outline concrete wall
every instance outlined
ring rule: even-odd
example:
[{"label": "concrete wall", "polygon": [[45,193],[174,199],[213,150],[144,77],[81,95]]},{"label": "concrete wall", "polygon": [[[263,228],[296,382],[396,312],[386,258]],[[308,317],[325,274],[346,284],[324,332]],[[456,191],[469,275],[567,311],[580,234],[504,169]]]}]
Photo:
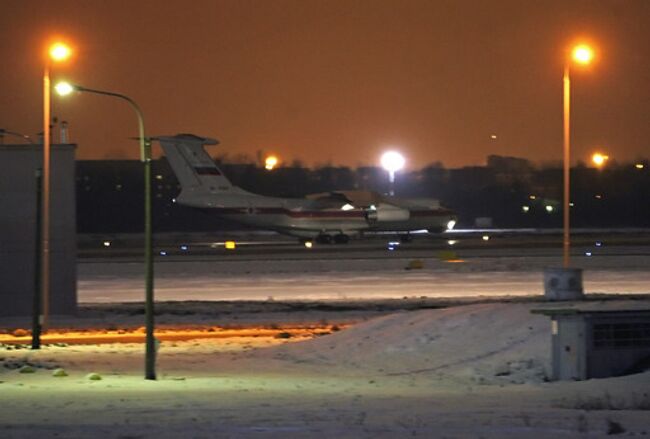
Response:
[{"label": "concrete wall", "polygon": [[616,310],[606,311],[602,310],[598,312],[577,312],[552,315],[553,311],[548,312],[552,317],[552,380],[582,380],[594,378],[602,378],[640,372],[650,366],[650,310]]},{"label": "concrete wall", "polygon": [[552,338],[552,380],[583,380],[587,378],[586,357],[586,339],[585,322],[582,316],[563,316],[553,320],[554,328]]},{"label": "concrete wall", "polygon": [[[35,171],[42,166],[42,145],[0,145],[0,316],[26,316],[32,313],[34,286],[35,257],[36,197]],[[53,145],[51,156],[51,206],[50,267],[51,291],[50,314],[75,314],[77,305],[76,280],[76,218],[74,145]]]}]

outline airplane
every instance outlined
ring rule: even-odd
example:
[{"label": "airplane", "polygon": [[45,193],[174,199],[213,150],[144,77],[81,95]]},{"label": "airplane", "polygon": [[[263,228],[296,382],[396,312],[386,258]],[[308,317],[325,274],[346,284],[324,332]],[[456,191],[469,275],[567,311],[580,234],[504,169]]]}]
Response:
[{"label": "airplane", "polygon": [[401,199],[368,191],[336,191],[309,195],[305,198],[281,198],[264,196],[252,193],[231,184],[205,150],[205,146],[219,144],[217,140],[189,134],[180,134],[173,136],[159,136],[151,139],[159,141],[170,165],[181,185],[181,193],[174,199],[177,204],[206,210],[229,220],[259,229],[269,230],[299,238],[302,242],[333,243],[342,244],[367,232],[392,232],[409,241],[411,232],[425,230],[431,233],[439,233],[453,229],[457,219],[454,212],[441,206],[436,199]]}]

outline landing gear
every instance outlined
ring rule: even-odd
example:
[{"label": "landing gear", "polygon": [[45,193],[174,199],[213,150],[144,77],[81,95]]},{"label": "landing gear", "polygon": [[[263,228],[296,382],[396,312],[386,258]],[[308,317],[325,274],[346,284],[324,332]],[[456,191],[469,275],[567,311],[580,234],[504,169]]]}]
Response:
[{"label": "landing gear", "polygon": [[316,237],[316,242],[320,244],[328,244],[332,243],[332,236],[327,234],[321,234]]},{"label": "landing gear", "polygon": [[344,234],[338,234],[334,236],[334,242],[337,244],[347,244],[349,241],[349,236]]},{"label": "landing gear", "polygon": [[349,236],[345,234],[340,233],[335,235],[325,234],[320,234],[315,238],[315,242],[321,244],[333,244],[331,243],[340,244],[347,244],[350,240]]}]

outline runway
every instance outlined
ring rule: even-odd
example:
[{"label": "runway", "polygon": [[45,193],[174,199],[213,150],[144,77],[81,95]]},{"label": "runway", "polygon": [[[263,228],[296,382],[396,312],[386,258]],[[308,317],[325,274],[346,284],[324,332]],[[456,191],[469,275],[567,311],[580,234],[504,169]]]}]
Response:
[{"label": "runway", "polygon": [[[289,242],[242,246],[231,252],[208,243],[172,244],[158,246],[155,267],[155,296],[158,301],[199,300],[337,300],[418,297],[443,297],[522,296],[543,294],[543,270],[561,264],[561,247],[555,245],[556,238],[539,239],[538,245],[519,238],[483,241],[480,237],[451,246],[443,240],[395,246],[391,251],[383,241],[360,243],[345,247],[330,246],[314,251]],[[587,236],[573,247],[572,266],[583,269],[585,293],[628,294],[650,294],[650,251],[644,240],[601,240]],[[99,256],[81,258],[78,267],[78,294],[80,303],[142,302],[144,291],[143,265],[134,248],[128,255],[114,256],[107,253]]]}]

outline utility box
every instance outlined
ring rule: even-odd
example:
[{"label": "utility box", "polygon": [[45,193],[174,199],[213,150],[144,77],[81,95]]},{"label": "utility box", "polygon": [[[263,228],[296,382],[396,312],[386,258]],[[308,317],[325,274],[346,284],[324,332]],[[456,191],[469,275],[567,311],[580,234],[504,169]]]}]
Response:
[{"label": "utility box", "polygon": [[559,268],[546,268],[544,271],[544,294],[546,299],[550,301],[575,300],[581,300],[584,296],[582,274],[582,270],[578,268],[567,268],[561,267]]},{"label": "utility box", "polygon": [[533,313],[546,315],[551,318],[552,348],[552,380],[583,380],[593,378],[603,378],[641,372],[650,367],[650,310],[584,310],[563,308],[565,309],[533,310]]},{"label": "utility box", "polygon": [[[42,167],[43,155],[42,145],[31,144],[9,145],[0,145],[0,316],[30,316],[33,312],[36,272],[36,255],[37,195],[36,170]],[[75,144],[51,145],[50,188],[50,314],[75,314],[77,305],[76,276],[76,212],[75,189]]]}]

